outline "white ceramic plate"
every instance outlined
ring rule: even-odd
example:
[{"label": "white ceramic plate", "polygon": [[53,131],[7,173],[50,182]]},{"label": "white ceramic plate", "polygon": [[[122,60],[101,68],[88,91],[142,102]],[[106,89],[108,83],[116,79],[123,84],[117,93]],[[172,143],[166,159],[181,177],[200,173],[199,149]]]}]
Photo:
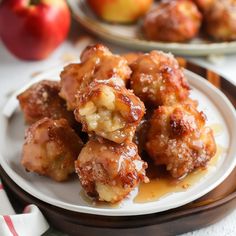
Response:
[{"label": "white ceramic plate", "polygon": [[[160,212],[186,204],[202,196],[212,190],[224,180],[231,172],[235,166],[236,162],[236,117],[235,110],[231,104],[221,92],[204,79],[189,71],[184,71],[192,87],[191,97],[198,99],[200,106],[199,108],[205,112],[208,118],[208,124],[220,124],[222,128],[221,134],[215,137],[217,143],[227,151],[222,153],[217,162],[214,166],[209,168],[206,174],[196,183],[183,192],[175,192],[161,198],[153,202],[135,204],[132,200],[137,193],[137,189],[133,191],[127,199],[121,202],[120,206],[113,207],[106,205],[97,206],[92,204],[81,195],[81,187],[77,178],[75,178],[65,183],[57,183],[45,177],[32,173],[26,172],[20,163],[21,153],[25,129],[23,117],[19,109],[14,109],[19,106],[15,97],[13,97],[6,106],[0,118],[0,162],[3,168],[12,180],[23,189],[35,197],[52,205],[77,212],[101,215],[117,216],[138,215]],[[57,81],[61,68],[56,69],[40,75],[24,88],[37,81],[50,78]]]},{"label": "white ceramic plate", "polygon": [[211,42],[198,38],[195,39],[188,43],[170,43],[150,41],[145,40],[140,32],[140,24],[130,25],[121,25],[109,24],[101,21],[94,15],[86,4],[84,0],[68,0],[71,9],[77,21],[87,29],[101,38],[108,40],[108,41],[134,49],[148,51],[155,49],[160,49],[164,51],[171,52],[175,54],[182,55],[200,56],[212,54],[231,54],[236,52],[236,41],[228,42]]}]

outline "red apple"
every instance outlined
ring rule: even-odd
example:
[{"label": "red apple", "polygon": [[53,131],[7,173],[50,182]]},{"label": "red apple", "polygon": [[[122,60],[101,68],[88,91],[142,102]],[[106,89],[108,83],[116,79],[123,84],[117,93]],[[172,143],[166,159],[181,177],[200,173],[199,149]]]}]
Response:
[{"label": "red apple", "polygon": [[68,33],[70,25],[70,12],[65,0],[2,0],[0,3],[0,36],[3,42],[10,51],[12,53],[19,58],[27,60],[37,60],[44,59],[62,43],[66,37]]},{"label": "red apple", "polygon": [[153,2],[153,0],[87,0],[87,2],[90,7],[95,13],[98,16],[104,20],[109,21],[107,22],[122,23],[130,23],[135,21],[149,10],[150,7]]}]

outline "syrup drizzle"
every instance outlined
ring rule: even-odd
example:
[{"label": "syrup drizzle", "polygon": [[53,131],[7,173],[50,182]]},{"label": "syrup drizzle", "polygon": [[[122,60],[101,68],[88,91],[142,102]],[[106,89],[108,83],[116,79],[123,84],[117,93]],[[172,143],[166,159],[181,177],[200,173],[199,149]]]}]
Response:
[{"label": "syrup drizzle", "polygon": [[159,199],[164,196],[177,192],[182,192],[187,190],[187,189],[195,184],[208,173],[209,167],[214,166],[216,166],[220,158],[225,151],[227,150],[219,145],[217,145],[217,151],[215,155],[208,164],[207,168],[201,169],[199,169],[189,174],[184,178],[181,180],[174,180],[169,177],[162,175],[159,177],[155,178],[151,178],[150,182],[146,184],[142,183],[140,184],[138,193],[134,200],[135,203],[143,203],[155,201]]}]

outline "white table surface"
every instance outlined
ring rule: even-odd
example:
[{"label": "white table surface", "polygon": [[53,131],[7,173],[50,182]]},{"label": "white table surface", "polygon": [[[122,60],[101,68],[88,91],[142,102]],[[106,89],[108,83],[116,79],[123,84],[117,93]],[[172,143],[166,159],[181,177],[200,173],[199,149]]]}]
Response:
[{"label": "white table surface", "polygon": [[[86,39],[83,44],[82,40],[80,44],[75,47],[75,45],[69,42],[66,42],[51,55],[51,57],[43,61],[35,62],[29,62],[21,61],[17,59],[10,55],[4,47],[0,41],[0,107],[2,107],[12,92],[16,89],[21,87],[25,83],[30,80],[32,74],[46,70],[59,65],[63,65],[67,59],[74,59],[78,58],[82,49],[86,43]],[[215,71],[222,75],[231,81],[236,85],[236,56],[232,55],[227,57],[219,58],[215,60],[214,56],[211,60],[204,58],[187,58],[203,66],[210,68]],[[236,235],[236,210],[221,221],[213,225],[206,228],[202,229],[182,235],[183,236],[203,236],[207,235],[222,236],[232,236]],[[122,49],[113,45],[108,45],[112,48],[113,52],[119,53],[127,51],[126,49]],[[216,61],[215,64],[211,61]]]}]

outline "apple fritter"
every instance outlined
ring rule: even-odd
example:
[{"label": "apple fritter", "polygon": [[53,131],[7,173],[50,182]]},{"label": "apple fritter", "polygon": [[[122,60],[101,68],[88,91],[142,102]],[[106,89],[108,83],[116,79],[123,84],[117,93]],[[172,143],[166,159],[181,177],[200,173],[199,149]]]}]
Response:
[{"label": "apple fritter", "polygon": [[23,150],[21,163],[27,171],[35,172],[41,175],[47,176],[57,181],[64,181],[68,179],[70,174],[75,173],[74,162],[78,156],[82,148],[83,144],[80,138],[69,125],[65,119],[54,120],[47,118],[45,118],[38,121],[29,127],[26,132],[25,137],[25,142],[23,146]]},{"label": "apple fritter", "polygon": [[189,86],[185,78],[182,70],[179,66],[177,61],[172,54],[167,54],[160,51],[151,51],[151,52],[139,56],[130,66],[132,70],[131,80],[130,84],[134,92],[147,106],[156,107],[160,105],[171,105],[182,101],[186,99],[189,95]]},{"label": "apple fritter", "polygon": [[126,59],[118,55],[114,55],[110,52],[108,48],[100,44],[87,47],[82,53],[81,56],[81,63],[70,64],[64,68],[60,76],[61,78],[61,86],[62,86],[60,94],[61,97],[66,100],[68,110],[74,110],[78,104],[76,104],[78,93],[79,92],[84,89],[93,81],[104,81],[106,80],[112,83],[124,86],[131,73],[131,71],[129,67]]},{"label": "apple fritter", "polygon": [[202,20],[202,16],[196,5],[190,0],[171,0],[167,1],[164,1],[160,3],[154,8],[149,12],[145,15],[143,26],[143,30],[145,37],[149,40],[169,42],[183,42],[191,39],[197,35],[199,31],[201,24]]},{"label": "apple fritter", "polygon": [[236,40],[236,0],[217,0],[210,9],[205,16],[205,23],[204,28],[207,34],[211,37],[216,40],[223,41],[227,41]]},{"label": "apple fritter", "polygon": [[95,133],[95,134],[112,141],[119,143],[129,140],[131,141],[134,135],[135,130],[142,118],[145,112],[144,104],[131,91],[117,85],[102,82],[93,82],[87,89],[79,98],[78,102],[79,106],[75,110],[75,119],[82,123],[83,127],[83,131],[90,133]]},{"label": "apple fritter", "polygon": [[212,130],[208,127],[205,126],[205,115],[197,110],[196,107],[190,104],[179,104],[172,106],[162,106],[155,110],[150,121],[150,126],[147,137],[146,146],[146,150],[150,156],[154,161],[156,165],[165,165],[167,169],[174,178],[179,178],[183,177],[194,170],[196,168],[205,167],[207,163],[215,154],[216,150],[216,146]]},{"label": "apple fritter", "polygon": [[60,85],[58,81],[43,80],[33,85],[29,88],[17,96],[17,98],[19,101],[22,112],[23,110],[25,120],[29,125],[45,117],[55,119],[59,119],[63,118],[67,120],[72,126],[75,122],[73,113],[67,110],[65,101],[61,98],[58,94],[60,90]]},{"label": "apple fritter", "polygon": [[140,181],[144,182],[148,182],[148,179],[145,174],[145,170],[148,164],[142,161],[138,154],[137,146],[131,142],[119,144],[106,140],[100,140],[100,142],[97,140],[90,140],[83,148],[75,164],[75,168],[80,180],[82,186],[88,195],[95,198],[100,201],[104,201],[114,203],[122,200],[138,185]]}]

